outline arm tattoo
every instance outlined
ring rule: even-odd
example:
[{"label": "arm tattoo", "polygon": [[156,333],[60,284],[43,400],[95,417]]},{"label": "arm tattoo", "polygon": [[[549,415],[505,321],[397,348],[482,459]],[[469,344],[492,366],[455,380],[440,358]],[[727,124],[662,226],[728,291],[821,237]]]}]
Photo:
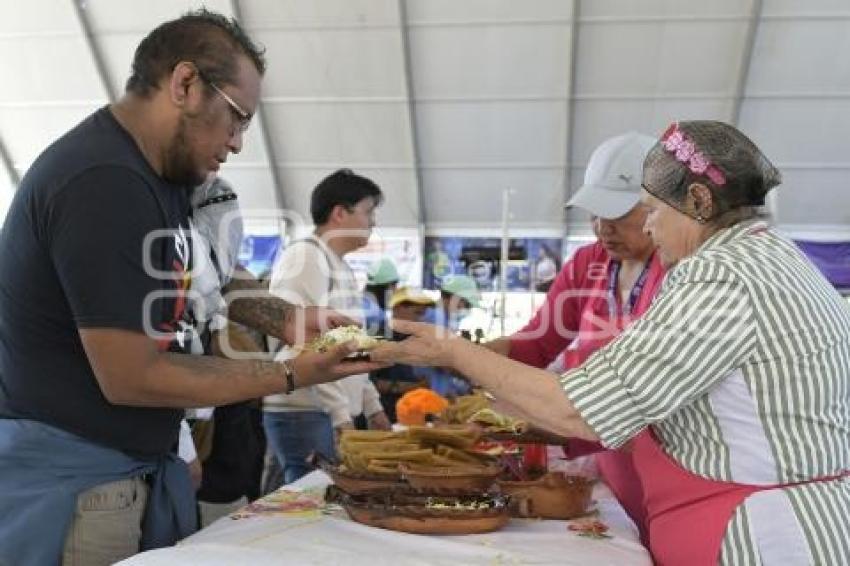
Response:
[{"label": "arm tattoo", "polygon": [[259,379],[277,379],[284,385],[285,375],[285,370],[282,364],[273,361],[253,360],[232,360],[220,357],[179,354],[169,354],[169,363],[200,374],[207,378],[218,379],[231,379],[238,375]]},{"label": "arm tattoo", "polygon": [[[289,303],[269,293],[258,281],[241,277],[232,279],[225,289],[225,298],[228,302],[228,318],[234,321],[273,337],[284,340],[285,330],[294,315],[295,307]],[[233,292],[237,292],[237,297],[228,297]],[[250,291],[250,296],[238,296],[245,293]]]}]

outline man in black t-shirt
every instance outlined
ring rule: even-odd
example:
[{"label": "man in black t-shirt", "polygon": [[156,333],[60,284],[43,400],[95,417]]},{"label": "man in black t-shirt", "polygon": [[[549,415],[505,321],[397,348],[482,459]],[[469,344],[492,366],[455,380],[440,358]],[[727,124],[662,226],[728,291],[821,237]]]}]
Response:
[{"label": "man in black t-shirt", "polygon": [[[173,455],[182,408],[227,404],[376,369],[376,364],[341,362],[354,348],[349,344],[324,354],[304,353],[289,365],[183,355],[191,330],[183,316],[191,284],[192,250],[188,227],[188,187],[196,186],[242,146],[242,136],[257,105],[265,65],[262,54],[235,22],[203,9],[157,27],[137,47],[125,95],[115,104],[98,110],[47,148],[34,162],[20,184],[0,235],[0,564],[111,563],[146,548],[170,544],[194,530],[194,509],[186,468]],[[230,305],[230,319],[250,318],[253,326],[291,342],[306,326],[307,334],[340,319],[320,309],[301,313],[281,301],[256,296]],[[232,288],[254,290],[257,284],[241,279]]]}]

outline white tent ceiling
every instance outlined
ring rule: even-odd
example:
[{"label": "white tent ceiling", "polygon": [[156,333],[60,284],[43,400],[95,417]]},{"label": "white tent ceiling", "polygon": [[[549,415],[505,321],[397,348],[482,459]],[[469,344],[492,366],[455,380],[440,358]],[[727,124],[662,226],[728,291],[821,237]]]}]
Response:
[{"label": "white tent ceiling", "polygon": [[[672,119],[718,119],[736,123],[762,146],[786,176],[772,204],[779,224],[798,231],[850,232],[850,207],[846,206],[850,172],[850,4],[845,0],[572,0],[206,0],[207,8],[237,16],[255,39],[266,46],[269,68],[264,85],[260,120],[250,129],[243,153],[231,160],[222,173],[238,188],[244,207],[270,209],[281,205],[305,214],[311,188],[326,173],[345,165],[376,179],[389,195],[378,220],[386,226],[448,230],[482,227],[497,232],[500,220],[502,190],[512,189],[511,232],[564,230],[563,201],[580,182],[589,153],[602,139],[632,129],[657,135]],[[0,0],[0,75],[5,77],[0,97],[0,208],[35,156],[58,135],[122,92],[134,47],[150,28],[202,3],[184,0]],[[573,233],[586,230],[586,217],[575,213],[567,224]]]}]

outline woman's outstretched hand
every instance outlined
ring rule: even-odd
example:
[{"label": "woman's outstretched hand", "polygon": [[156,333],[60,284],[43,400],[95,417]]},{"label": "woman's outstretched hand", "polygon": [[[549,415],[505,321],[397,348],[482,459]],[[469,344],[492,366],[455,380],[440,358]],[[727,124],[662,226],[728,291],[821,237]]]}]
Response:
[{"label": "woman's outstretched hand", "polygon": [[422,323],[397,320],[392,322],[392,328],[399,333],[409,335],[409,337],[399,342],[383,342],[370,351],[370,360],[374,362],[397,363],[418,366],[453,367],[455,358],[465,345],[472,345],[455,335],[448,328]]}]

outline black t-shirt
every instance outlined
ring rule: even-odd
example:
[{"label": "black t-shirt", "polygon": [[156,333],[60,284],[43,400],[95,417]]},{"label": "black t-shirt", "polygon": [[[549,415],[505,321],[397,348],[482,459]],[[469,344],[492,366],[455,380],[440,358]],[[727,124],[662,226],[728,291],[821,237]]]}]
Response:
[{"label": "black t-shirt", "polygon": [[117,328],[142,332],[153,328],[161,350],[182,351],[178,340],[189,281],[191,243],[188,236],[188,190],[167,183],[153,171],[128,133],[106,108],[101,108],[46,149],[32,165],[21,182],[0,233],[0,417],[35,419],[138,457],[154,457],[170,450],[176,441],[181,410],[111,405],[103,396],[82,346],[77,328]]}]

